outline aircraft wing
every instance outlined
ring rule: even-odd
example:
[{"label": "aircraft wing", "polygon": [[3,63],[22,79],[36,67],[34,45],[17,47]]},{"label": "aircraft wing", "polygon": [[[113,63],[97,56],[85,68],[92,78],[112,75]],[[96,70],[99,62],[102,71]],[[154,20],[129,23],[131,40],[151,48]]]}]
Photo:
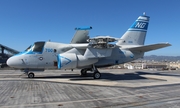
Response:
[{"label": "aircraft wing", "polygon": [[71,44],[82,43],[88,43],[87,40],[88,39],[89,39],[88,33],[89,35],[89,30],[90,30],[93,28],[90,26],[87,27],[75,28],[76,32],[72,40],[71,39]]},{"label": "aircraft wing", "polygon": [[129,50],[134,51],[146,52],[158,49],[163,48],[169,46],[171,46],[171,44],[167,43],[157,43],[159,44],[155,44],[140,46],[136,47],[128,48]]}]

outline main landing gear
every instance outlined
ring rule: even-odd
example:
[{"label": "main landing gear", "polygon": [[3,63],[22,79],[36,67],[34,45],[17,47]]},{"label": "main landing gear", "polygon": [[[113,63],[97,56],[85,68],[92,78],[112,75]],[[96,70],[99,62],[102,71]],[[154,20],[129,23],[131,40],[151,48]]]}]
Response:
[{"label": "main landing gear", "polygon": [[101,75],[102,74],[98,71],[95,71],[93,74],[93,78],[96,79],[100,79]]},{"label": "main landing gear", "polygon": [[92,69],[82,69],[81,72],[81,76],[86,76],[87,75],[87,71],[89,71],[93,72],[93,78],[96,79],[100,79],[101,75],[101,74],[93,64]]}]

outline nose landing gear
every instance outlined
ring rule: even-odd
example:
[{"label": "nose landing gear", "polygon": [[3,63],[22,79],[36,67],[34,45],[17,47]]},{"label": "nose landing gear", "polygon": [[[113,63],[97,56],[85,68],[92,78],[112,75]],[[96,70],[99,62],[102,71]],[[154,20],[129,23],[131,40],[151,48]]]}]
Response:
[{"label": "nose landing gear", "polygon": [[29,78],[34,78],[35,76],[35,74],[33,72],[25,71],[25,73],[28,77]]},{"label": "nose landing gear", "polygon": [[34,78],[34,76],[35,76],[33,72],[29,72],[31,73],[28,73],[28,78]]}]

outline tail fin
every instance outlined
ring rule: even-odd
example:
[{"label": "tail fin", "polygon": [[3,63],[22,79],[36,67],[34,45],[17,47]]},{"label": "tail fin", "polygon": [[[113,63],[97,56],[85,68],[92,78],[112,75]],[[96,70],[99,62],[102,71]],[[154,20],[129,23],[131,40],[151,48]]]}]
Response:
[{"label": "tail fin", "polygon": [[117,43],[117,45],[144,45],[145,40],[146,36],[146,33],[148,28],[149,18],[151,17],[146,16],[144,12],[143,16],[139,16],[138,18],[132,25],[125,33]]}]

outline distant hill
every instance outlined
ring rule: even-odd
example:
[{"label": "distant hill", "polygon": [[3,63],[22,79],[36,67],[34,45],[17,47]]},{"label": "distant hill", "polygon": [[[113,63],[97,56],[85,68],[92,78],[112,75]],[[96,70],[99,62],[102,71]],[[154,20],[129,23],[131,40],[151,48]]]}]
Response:
[{"label": "distant hill", "polygon": [[153,61],[151,60],[158,61],[172,61],[177,62],[175,61],[180,61],[180,56],[159,56],[155,55],[152,55],[148,56],[144,56],[143,60],[148,60]]}]

